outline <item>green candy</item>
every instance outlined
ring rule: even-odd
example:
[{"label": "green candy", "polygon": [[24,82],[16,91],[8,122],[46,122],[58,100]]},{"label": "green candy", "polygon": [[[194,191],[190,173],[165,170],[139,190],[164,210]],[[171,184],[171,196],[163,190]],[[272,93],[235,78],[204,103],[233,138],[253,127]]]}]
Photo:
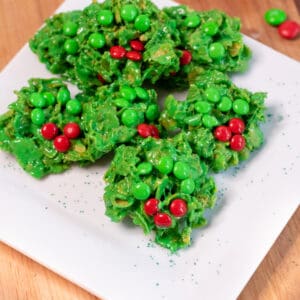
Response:
[{"label": "green candy", "polygon": [[233,111],[236,113],[240,115],[244,115],[248,114],[249,110],[250,109],[249,104],[246,100],[240,99],[236,99],[233,103]]},{"label": "green candy", "polygon": [[146,15],[139,15],[136,19],[134,25],[135,29],[139,30],[141,32],[146,32],[150,27],[151,23],[149,17]]},{"label": "green candy", "polygon": [[103,47],[104,47],[105,43],[106,43],[105,38],[105,36],[101,33],[94,33],[90,35],[89,40],[89,44],[94,48],[99,49]]},{"label": "green candy", "polygon": [[48,92],[45,92],[42,94],[44,99],[45,99],[48,106],[54,105],[56,101],[55,97],[52,93]]},{"label": "green candy", "polygon": [[134,127],[138,125],[139,121],[138,115],[136,111],[132,109],[127,109],[122,113],[121,120],[122,122],[125,126],[130,127]]},{"label": "green candy", "polygon": [[47,105],[47,101],[46,100],[41,93],[35,93],[37,92],[30,94],[30,101],[33,106],[37,108],[42,108],[46,106]]},{"label": "green candy", "polygon": [[135,5],[129,4],[122,6],[120,14],[121,14],[121,17],[124,21],[131,22],[135,19],[138,13],[138,10]]},{"label": "green candy", "polygon": [[197,101],[195,104],[195,110],[199,113],[201,113],[206,114],[210,112],[212,108],[212,106],[209,102],[203,101]]},{"label": "green candy", "polygon": [[72,99],[74,100],[69,100],[66,104],[66,109],[68,113],[73,115],[77,115],[81,112],[82,108],[80,101],[76,100],[78,99]]},{"label": "green candy", "polygon": [[127,86],[120,88],[120,95],[125,99],[131,102],[135,100],[137,95],[135,89]]},{"label": "green candy", "polygon": [[219,123],[217,119],[216,118],[216,117],[209,115],[204,115],[202,119],[203,125],[208,128],[212,128],[218,125],[219,125]]},{"label": "green candy", "polygon": [[164,156],[162,157],[161,157],[158,163],[157,168],[161,173],[165,174],[169,174],[173,169],[173,161],[172,157],[168,156]]},{"label": "green candy", "polygon": [[189,177],[190,173],[190,166],[183,162],[176,162],[174,166],[173,172],[175,176],[176,177],[181,180],[183,180]]},{"label": "green candy", "polygon": [[204,23],[201,28],[202,28],[203,32],[208,35],[210,36],[214,36],[218,31],[219,26],[218,25],[217,23],[212,21],[207,21],[209,22]]},{"label": "green candy", "polygon": [[210,87],[206,89],[204,93],[206,98],[211,102],[216,103],[220,101],[221,97],[220,93],[218,89],[213,87]]},{"label": "green candy", "polygon": [[197,115],[193,115],[189,117],[188,116],[185,120],[185,123],[191,126],[196,126],[200,125],[202,117],[200,116],[202,115],[199,115],[195,114]]},{"label": "green candy", "polygon": [[193,28],[198,27],[201,21],[201,20],[197,13],[192,13],[188,14],[184,22],[184,24],[186,27]]},{"label": "green candy", "polygon": [[224,46],[220,43],[218,42],[214,42],[216,43],[212,43],[209,48],[209,56],[213,59],[217,59],[215,60],[222,59],[225,55],[225,50]]},{"label": "green candy", "polygon": [[147,162],[144,162],[140,163],[137,167],[137,171],[139,175],[146,175],[151,173],[153,168],[151,163]]},{"label": "green candy", "polygon": [[64,48],[67,53],[70,54],[74,54],[78,51],[79,47],[78,43],[73,39],[68,39],[64,44]]},{"label": "green candy", "polygon": [[232,102],[230,98],[226,96],[224,96],[221,98],[221,102],[218,105],[218,109],[223,112],[227,112],[231,110],[232,106]]},{"label": "green candy", "polygon": [[186,179],[182,181],[180,187],[181,192],[187,194],[192,194],[194,192],[195,188],[195,184],[194,180],[190,179]]},{"label": "green candy", "polygon": [[148,199],[151,193],[151,191],[150,187],[146,184],[142,182],[138,182],[140,183],[136,183],[132,188],[132,192],[134,197],[139,200],[144,200]]},{"label": "green candy", "polygon": [[105,10],[100,10],[97,16],[97,20],[99,24],[99,25],[108,26],[112,24],[114,17],[113,13],[109,10],[103,9]]},{"label": "green candy", "polygon": [[65,87],[61,87],[58,92],[57,97],[57,101],[61,104],[63,105],[67,103],[67,101],[71,99],[70,91]]},{"label": "green candy", "polygon": [[64,34],[71,37],[76,35],[78,29],[78,25],[75,23],[70,21],[70,22],[65,23],[63,26],[63,30]]},{"label": "green candy", "polygon": [[125,108],[129,107],[130,105],[129,101],[126,100],[122,98],[118,98],[114,100],[114,104],[118,107]]},{"label": "green candy", "polygon": [[44,111],[40,108],[36,108],[32,110],[31,115],[31,119],[32,123],[39,126],[45,123],[45,116]]},{"label": "green candy", "polygon": [[152,121],[156,120],[159,116],[159,106],[155,104],[151,104],[151,106],[150,104],[146,111],[146,118],[151,121]]},{"label": "green candy", "polygon": [[272,8],[274,9],[270,9],[267,11],[266,12],[264,16],[266,22],[271,25],[273,26],[277,26],[281,24],[287,19],[287,15],[286,12],[280,9]]},{"label": "green candy", "polygon": [[148,100],[149,98],[149,96],[147,90],[143,89],[145,88],[140,87],[136,87],[135,90],[136,94],[138,98],[144,100]]}]

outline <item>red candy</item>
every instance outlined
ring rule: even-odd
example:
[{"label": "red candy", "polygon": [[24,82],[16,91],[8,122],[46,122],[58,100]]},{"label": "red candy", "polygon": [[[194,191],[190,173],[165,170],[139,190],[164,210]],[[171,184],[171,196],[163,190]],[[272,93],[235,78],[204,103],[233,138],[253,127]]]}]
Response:
[{"label": "red candy", "polygon": [[55,123],[47,123],[43,125],[41,129],[41,133],[44,138],[48,140],[51,140],[55,138],[58,134],[59,130]]},{"label": "red candy", "polygon": [[107,83],[106,82],[104,78],[103,78],[101,74],[98,74],[97,77],[99,81],[103,84]]},{"label": "red candy", "polygon": [[229,128],[230,129],[232,133],[237,134],[242,134],[244,132],[245,128],[245,124],[243,120],[239,118],[232,118],[229,122],[228,124]]},{"label": "red candy", "polygon": [[149,125],[151,132],[151,136],[155,138],[159,138],[159,131],[157,127],[153,125]]},{"label": "red candy", "polygon": [[186,215],[187,211],[187,206],[186,202],[182,199],[176,199],[172,201],[170,205],[170,212],[176,217],[182,217]]},{"label": "red candy", "polygon": [[76,123],[70,123],[66,124],[63,130],[65,136],[70,139],[75,139],[80,135],[81,131],[79,125]]},{"label": "red candy", "polygon": [[120,46],[112,46],[110,49],[110,53],[111,57],[117,59],[121,59],[125,57],[126,55],[126,49],[124,47]]},{"label": "red candy", "polygon": [[192,56],[191,52],[190,52],[187,50],[183,50],[182,53],[182,55],[180,59],[180,65],[187,65],[191,62],[192,58]]},{"label": "red candy", "polygon": [[230,143],[230,148],[235,151],[242,151],[244,148],[246,143],[245,139],[242,135],[236,134],[238,135],[235,135],[231,138]]},{"label": "red candy", "polygon": [[157,213],[154,217],[154,222],[158,227],[167,228],[171,226],[172,224],[172,218],[166,213]]},{"label": "red candy", "polygon": [[297,23],[293,21],[285,21],[285,22],[281,24],[278,28],[278,32],[280,35],[282,37],[286,39],[293,39],[297,37],[299,35],[300,31],[300,25]]},{"label": "red candy", "polygon": [[144,51],[144,45],[141,41],[137,40],[134,40],[130,41],[130,47],[133,49],[131,50],[140,51]]},{"label": "red candy", "polygon": [[53,144],[55,148],[58,152],[64,152],[68,151],[71,145],[70,141],[69,140],[66,136],[62,135],[55,137]]},{"label": "red candy", "polygon": [[126,58],[128,58],[130,60],[134,61],[138,61],[142,60],[142,54],[140,52],[134,51],[128,51],[126,54]]},{"label": "red candy", "polygon": [[158,209],[159,200],[155,198],[151,198],[147,200],[144,205],[144,209],[145,213],[149,216],[153,216],[158,213],[159,207]]},{"label": "red candy", "polygon": [[144,138],[151,136],[155,138],[159,138],[159,132],[156,126],[143,123],[137,126],[137,130],[139,135]]},{"label": "red candy", "polygon": [[220,141],[225,142],[229,141],[231,137],[231,130],[226,126],[219,126],[215,128],[214,133],[215,138]]}]

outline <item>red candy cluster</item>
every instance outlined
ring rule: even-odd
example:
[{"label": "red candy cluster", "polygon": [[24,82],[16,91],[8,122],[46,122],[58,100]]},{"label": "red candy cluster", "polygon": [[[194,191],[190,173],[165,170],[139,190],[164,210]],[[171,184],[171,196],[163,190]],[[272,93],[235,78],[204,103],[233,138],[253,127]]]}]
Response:
[{"label": "red candy cluster", "polygon": [[245,129],[245,125],[243,120],[239,118],[233,118],[229,121],[228,126],[224,126],[224,125],[216,127],[214,131],[214,137],[218,140],[223,142],[227,142],[229,141],[230,148],[235,151],[242,151],[244,148],[246,143],[245,139],[242,135]]},{"label": "red candy cluster", "polygon": [[56,124],[52,123],[47,123],[43,125],[41,129],[41,133],[44,138],[48,140],[53,140],[53,144],[55,149],[59,152],[64,152],[68,151],[71,145],[70,140],[71,139],[75,139],[80,136],[81,131],[79,125],[76,123],[69,122],[71,123],[66,124],[64,128],[63,129],[63,133],[62,135],[58,135],[59,133],[59,129]]},{"label": "red candy cluster", "polygon": [[[162,228],[167,228],[171,226],[172,224],[172,220],[171,216],[167,213],[161,212],[159,212],[159,200],[155,198],[149,198],[144,204],[144,211],[148,216],[152,216],[154,221],[155,225]],[[183,217],[186,215],[187,211],[187,204],[185,200],[181,199],[177,198],[179,199],[174,199],[170,204],[169,208],[170,212],[174,217],[179,218]]]},{"label": "red candy cluster", "polygon": [[130,51],[128,51],[123,47],[119,45],[113,46],[110,49],[110,54],[112,58],[117,59],[121,59],[125,57],[130,60],[135,61],[141,61],[142,59],[142,53],[140,52],[144,51],[144,45],[141,41],[137,40],[133,40],[131,41],[130,42],[130,46],[132,50]]},{"label": "red candy cluster", "polygon": [[158,139],[159,137],[159,132],[156,126],[144,123],[137,125],[137,130],[139,135],[144,138],[151,136]]}]

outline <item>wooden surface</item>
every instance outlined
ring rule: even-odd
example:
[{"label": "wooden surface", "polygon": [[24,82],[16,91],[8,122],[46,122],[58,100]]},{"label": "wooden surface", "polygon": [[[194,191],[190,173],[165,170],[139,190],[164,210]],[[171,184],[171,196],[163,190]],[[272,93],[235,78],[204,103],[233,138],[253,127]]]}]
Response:
[{"label": "wooden surface", "polygon": [[[241,294],[238,300],[271,300],[280,299],[287,300],[300,299],[300,288],[299,284],[300,272],[300,208],[298,210],[288,224]],[[0,243],[0,300],[45,300],[52,299],[59,300],[69,299],[88,300],[97,298],[57,275],[9,247]],[[300,17],[295,2],[291,0],[282,1],[274,0],[197,0],[180,0],[179,2],[187,4],[194,8],[203,9],[219,8],[234,16],[239,16],[243,23],[243,32],[273,48],[295,59],[300,61],[300,39],[292,41],[284,40],[278,36],[276,29],[264,24],[263,15],[266,10],[272,7],[280,7],[286,10],[290,18],[300,22]],[[46,17],[52,14],[63,0],[0,0],[0,71],[40,26]]]}]

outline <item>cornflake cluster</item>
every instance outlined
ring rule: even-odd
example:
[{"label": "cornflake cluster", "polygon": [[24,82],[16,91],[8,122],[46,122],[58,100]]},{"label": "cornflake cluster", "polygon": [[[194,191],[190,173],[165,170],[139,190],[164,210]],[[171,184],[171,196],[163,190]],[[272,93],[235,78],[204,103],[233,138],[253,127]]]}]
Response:
[{"label": "cornflake cluster", "polygon": [[[245,70],[251,55],[240,34],[240,21],[219,11],[195,11],[181,5],[160,10],[149,0],[108,0],[101,3],[92,3],[83,10],[57,14],[50,18],[30,41],[30,47],[50,72],[61,75],[61,79],[29,79],[29,85],[17,92],[17,99],[0,118],[0,148],[14,155],[24,170],[34,177],[39,178],[66,170],[76,163],[82,166],[93,163],[107,153],[114,151],[115,155],[105,175],[106,185],[104,196],[107,216],[117,223],[128,217],[146,233],[154,232],[156,242],[174,252],[191,244],[192,229],[205,225],[204,211],[213,207],[216,199],[216,187],[212,174],[238,164],[249,157],[250,153],[262,145],[263,135],[259,127],[260,122],[264,121],[264,93],[255,93],[239,88],[233,84],[227,74]],[[166,97],[162,109],[157,102],[157,87],[188,90],[187,98],[181,102],[171,95]],[[63,80],[68,80],[82,91],[73,98]]]}]

